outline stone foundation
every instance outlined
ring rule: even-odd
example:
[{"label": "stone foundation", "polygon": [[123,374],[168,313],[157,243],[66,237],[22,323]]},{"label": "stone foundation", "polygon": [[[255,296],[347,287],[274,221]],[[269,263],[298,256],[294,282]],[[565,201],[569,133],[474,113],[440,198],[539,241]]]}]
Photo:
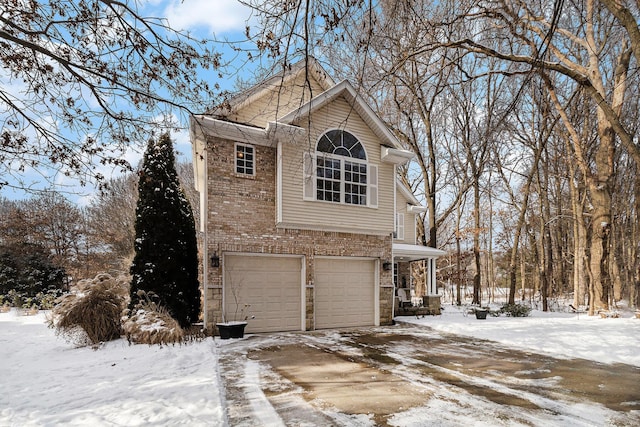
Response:
[{"label": "stone foundation", "polygon": [[428,314],[435,315],[441,315],[441,295],[424,295],[423,298],[423,306],[428,310]]}]

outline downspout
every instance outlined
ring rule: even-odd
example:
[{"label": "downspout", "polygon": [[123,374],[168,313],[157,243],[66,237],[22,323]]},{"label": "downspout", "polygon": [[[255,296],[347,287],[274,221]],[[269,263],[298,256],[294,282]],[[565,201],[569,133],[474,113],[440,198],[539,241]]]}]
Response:
[{"label": "downspout", "polygon": [[208,327],[208,267],[209,263],[208,250],[208,235],[207,231],[208,219],[207,215],[208,209],[208,151],[205,141],[203,155],[204,171],[203,169],[204,183],[200,186],[202,187],[200,195],[200,225],[203,242],[203,324],[205,331]]},{"label": "downspout", "polygon": [[[393,247],[394,233],[391,233],[391,239],[392,243],[391,250],[392,281],[393,287],[391,304],[392,308],[392,322],[395,318],[396,292],[397,284],[393,281],[393,277],[395,277],[395,271],[396,265],[394,257]],[[394,215],[394,225],[395,223],[395,214]],[[393,212],[395,213],[395,207]],[[395,194],[394,197],[395,200]]]},{"label": "downspout", "polygon": [[394,235],[397,230],[396,228],[397,224],[397,199],[396,201],[397,193],[397,165],[394,165],[393,186],[393,226],[394,230],[391,234],[391,249],[392,281],[393,288],[392,295],[391,303],[392,307],[392,323],[395,318],[395,308],[396,300],[397,284],[392,280],[395,276],[395,267],[396,269],[395,257],[393,249],[394,239]]}]

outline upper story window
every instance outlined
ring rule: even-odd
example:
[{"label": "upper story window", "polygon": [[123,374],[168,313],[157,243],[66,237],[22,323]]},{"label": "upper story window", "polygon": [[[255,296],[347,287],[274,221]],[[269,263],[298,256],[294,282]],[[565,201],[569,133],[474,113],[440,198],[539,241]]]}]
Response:
[{"label": "upper story window", "polygon": [[255,150],[253,146],[239,143],[236,143],[235,148],[235,167],[236,173],[244,175],[253,176],[255,175]]},{"label": "upper story window", "polygon": [[305,199],[309,199],[354,205],[377,206],[377,167],[368,164],[365,149],[361,142],[351,133],[341,130],[331,130],[322,135],[317,144],[315,153],[311,154],[307,153],[305,160]]}]

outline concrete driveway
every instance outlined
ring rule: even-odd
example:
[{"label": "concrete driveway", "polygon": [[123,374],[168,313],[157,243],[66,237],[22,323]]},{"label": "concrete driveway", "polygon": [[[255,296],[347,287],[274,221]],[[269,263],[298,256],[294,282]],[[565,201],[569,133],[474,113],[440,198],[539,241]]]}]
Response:
[{"label": "concrete driveway", "polygon": [[384,327],[251,336],[245,340],[220,342],[217,348],[229,426],[281,425],[294,426],[336,425],[341,426],[409,426],[503,425],[508,426],[640,426],[640,368],[623,364],[607,365],[581,359],[564,360],[511,349],[499,344],[440,333],[425,327],[397,325]]}]

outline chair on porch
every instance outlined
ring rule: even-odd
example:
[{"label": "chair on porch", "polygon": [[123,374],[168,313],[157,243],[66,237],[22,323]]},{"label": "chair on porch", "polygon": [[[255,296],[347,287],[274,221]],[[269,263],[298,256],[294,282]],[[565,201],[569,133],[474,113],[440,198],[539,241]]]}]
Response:
[{"label": "chair on porch", "polygon": [[405,288],[397,288],[397,290],[398,306],[402,308],[413,306],[410,295],[410,290]]}]

